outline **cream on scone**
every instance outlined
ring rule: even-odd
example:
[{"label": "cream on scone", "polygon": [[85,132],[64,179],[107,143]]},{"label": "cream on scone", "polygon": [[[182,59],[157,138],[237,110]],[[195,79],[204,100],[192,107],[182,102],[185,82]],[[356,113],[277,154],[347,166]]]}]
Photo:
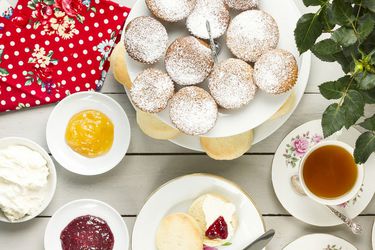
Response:
[{"label": "cream on scone", "polygon": [[203,235],[201,229],[196,221],[193,217],[188,214],[184,213],[175,213],[167,216],[163,218],[158,228],[156,236],[156,245],[158,250],[203,250]]},{"label": "cream on scone", "polygon": [[234,234],[236,229],[237,223],[235,214],[236,210],[235,205],[227,201],[223,198],[215,194],[205,194],[196,199],[191,206],[189,210],[189,213],[198,223],[203,232],[203,241],[204,245],[212,247],[220,246],[230,241]]}]

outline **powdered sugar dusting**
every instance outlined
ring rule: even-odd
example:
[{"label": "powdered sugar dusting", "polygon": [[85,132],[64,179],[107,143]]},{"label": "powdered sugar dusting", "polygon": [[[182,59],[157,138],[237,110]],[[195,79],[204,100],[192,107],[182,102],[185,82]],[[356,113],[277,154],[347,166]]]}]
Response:
[{"label": "powdered sugar dusting", "polygon": [[246,10],[253,9],[257,7],[259,3],[259,0],[224,0],[228,7],[238,10]]},{"label": "powdered sugar dusting", "polygon": [[211,71],[214,63],[211,55],[211,51],[208,46],[203,45],[201,41],[191,36],[176,39],[169,47],[166,54],[165,59],[165,63],[166,69],[171,78],[178,84],[183,85],[192,85],[197,84],[203,82],[207,78]]},{"label": "powdered sugar dusting", "polygon": [[214,100],[209,93],[201,88],[193,86],[188,86],[190,87],[185,87],[180,90],[172,97],[170,107],[170,116],[171,120],[176,127],[183,132],[190,135],[201,135],[206,133],[213,128],[216,122],[218,114],[218,109],[216,104]]},{"label": "powdered sugar dusting", "polygon": [[213,97],[220,106],[227,109],[232,109],[239,108],[245,105],[251,101],[254,97],[256,92],[257,87],[253,82],[253,70],[251,66],[245,62],[239,59],[228,59],[216,66],[210,76],[208,85],[211,93]]},{"label": "powdered sugar dusting", "polygon": [[126,28],[124,41],[126,50],[131,57],[136,60],[141,62],[150,64],[154,63],[160,59],[164,54],[167,46],[168,40],[168,36],[167,32],[165,28],[160,22],[153,18],[144,16],[136,18],[130,22]]},{"label": "powdered sugar dusting", "polygon": [[187,19],[186,25],[189,31],[195,36],[205,39],[209,39],[209,35],[206,26],[207,19],[210,23],[212,36],[214,39],[219,37],[223,35],[227,29],[230,20],[230,16],[229,12],[224,3],[223,0],[197,0],[197,3],[194,9]]},{"label": "powdered sugar dusting", "polygon": [[283,93],[293,87],[297,79],[298,67],[296,61],[294,57],[291,53],[284,50],[279,49],[275,49],[266,53],[255,63],[254,70],[254,80],[258,87],[268,93],[275,94]]},{"label": "powdered sugar dusting", "polygon": [[151,12],[156,16],[161,19],[170,22],[176,22],[181,20],[185,18],[190,14],[194,7],[196,3],[196,0],[146,0],[146,3]]},{"label": "powdered sugar dusting", "polygon": [[133,102],[137,107],[146,112],[154,113],[159,112],[166,108],[170,99],[174,93],[174,83],[167,74],[159,70],[155,69],[149,68],[140,73],[135,80],[130,91],[130,95]]},{"label": "powdered sugar dusting", "polygon": [[227,45],[234,55],[239,58],[249,62],[254,62],[263,54],[271,49],[276,48],[279,40],[279,32],[277,24],[272,16],[263,11],[257,10],[250,10],[241,13],[233,19],[228,28],[227,35]]}]

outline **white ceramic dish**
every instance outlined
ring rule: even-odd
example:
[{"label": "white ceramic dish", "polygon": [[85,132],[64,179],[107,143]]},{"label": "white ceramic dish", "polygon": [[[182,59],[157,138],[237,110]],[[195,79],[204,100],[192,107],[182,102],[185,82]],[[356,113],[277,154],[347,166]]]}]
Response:
[{"label": "white ceramic dish", "polygon": [[222,195],[235,204],[237,210],[236,213],[239,224],[234,236],[230,241],[232,244],[219,249],[234,250],[242,249],[262,234],[265,230],[261,215],[253,202],[249,196],[235,184],[221,177],[207,174],[193,174],[180,177],[170,181],[163,185],[155,191],[147,201],[141,210],[134,225],[132,240],[132,250],[156,250],[155,241],[155,237],[158,226],[163,217],[174,212],[187,212],[193,201],[201,195],[208,193],[216,193]]},{"label": "white ceramic dish", "polygon": [[[48,146],[52,154],[59,164],[68,170],[75,173],[83,175],[95,175],[104,173],[110,170],[118,164],[124,157],[128,149],[130,143],[131,135],[130,125],[126,114],[122,107],[114,100],[106,95],[95,92],[80,92],[65,98],[54,108],[47,122],[46,136]],[[65,133],[66,127],[71,117],[78,112],[89,109],[97,110],[102,112],[108,116],[114,125],[114,141],[110,151],[103,155],[95,158],[88,158],[81,155],[72,150],[66,143],[65,138]]]},{"label": "white ceramic dish", "polygon": [[[291,184],[291,177],[298,174],[299,168],[299,163],[310,147],[314,146],[323,139],[323,134],[321,126],[321,120],[313,120],[298,127],[289,133],[280,144],[275,154],[272,165],[272,181],[274,190],[278,199],[285,209],[294,217],[306,223],[316,226],[326,227],[339,225],[343,223],[340,219],[333,215],[329,209],[306,196],[301,196],[294,191]],[[371,156],[366,164],[364,164],[364,178],[363,185],[353,199],[334,208],[351,218],[358,216],[367,206],[371,201],[375,191],[374,187],[375,169],[372,167],[375,163],[375,156]],[[341,134],[336,139],[354,147],[356,140],[361,133],[357,130],[352,128],[348,130],[343,130]]]},{"label": "white ceramic dish", "polygon": [[[257,127],[265,122],[278,110],[288,97],[290,93],[276,96],[269,95],[259,90],[255,99],[247,106],[238,110],[232,111],[221,110],[218,120],[214,128],[204,136],[211,137],[223,137],[238,134]],[[287,0],[283,1],[262,1],[259,8],[271,14],[275,19],[279,26],[281,36],[280,37],[279,47],[287,50],[293,53],[297,59],[299,70],[299,79],[296,86],[302,85],[301,88],[295,87],[296,90],[303,92],[305,88],[310,70],[311,56],[308,52],[300,57],[294,41],[294,35],[293,35],[295,24],[301,15],[293,0]],[[189,34],[183,22],[176,24],[165,24],[170,36],[170,43],[177,37],[189,35]],[[129,74],[132,82],[141,71],[151,66],[140,64],[132,59],[126,53],[125,57],[127,64]],[[134,6],[127,20],[127,23],[138,16],[151,15],[144,1],[145,0],[138,0]],[[233,57],[225,45],[225,40],[223,36],[220,40],[223,48],[219,60],[227,58]],[[157,115],[165,122],[173,126],[169,118],[169,112],[168,108]],[[164,69],[163,59],[152,67]],[[200,86],[206,87],[204,84]]]},{"label": "white ceramic dish", "polygon": [[41,146],[34,142],[30,140],[25,138],[15,137],[0,138],[0,149],[12,145],[20,145],[25,146],[41,154],[43,158],[45,158],[47,162],[47,166],[49,169],[48,183],[45,189],[45,196],[43,201],[39,208],[34,211],[33,213],[22,218],[22,219],[11,222],[4,216],[0,209],[0,221],[10,223],[16,223],[25,222],[30,220],[34,218],[43,212],[47,207],[51,201],[54,195],[56,189],[57,179],[56,171],[55,166],[53,161],[49,155]]},{"label": "white ceramic dish", "polygon": [[88,199],[83,199],[81,200],[76,200],[68,203],[56,211],[47,225],[44,237],[44,250],[62,250],[61,246],[60,235],[63,229],[74,219],[80,216],[91,215],[99,217],[106,221],[112,232],[114,237],[114,246],[113,250],[129,250],[130,239],[127,227],[121,215],[113,208],[104,202]]},{"label": "white ceramic dish", "polygon": [[301,237],[291,243],[282,250],[302,250],[300,249],[309,250],[356,250],[358,249],[345,240],[332,235],[326,234],[310,234]]},{"label": "white ceramic dish", "polygon": [[372,248],[375,249],[375,220],[373,225],[372,232]]}]

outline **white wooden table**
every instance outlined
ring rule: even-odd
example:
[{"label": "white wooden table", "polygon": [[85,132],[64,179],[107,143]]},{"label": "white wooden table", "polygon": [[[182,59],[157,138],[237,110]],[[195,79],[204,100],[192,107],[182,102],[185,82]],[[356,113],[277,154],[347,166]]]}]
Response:
[{"label": "white wooden table", "polygon": [[[108,76],[102,92],[109,95],[119,102],[129,116],[132,130],[132,140],[128,154],[120,164],[113,170],[103,175],[92,177],[84,177],[68,172],[56,163],[58,178],[57,190],[54,198],[50,205],[41,215],[29,222],[20,224],[10,224],[0,223],[0,250],[38,250],[43,249],[43,241],[44,231],[49,219],[56,210],[64,204],[75,199],[90,198],[101,200],[108,203],[120,212],[131,232],[137,215],[150,193],[162,184],[173,178],[190,173],[202,172],[220,175],[239,184],[251,195],[262,213],[267,227],[276,229],[277,234],[269,246],[268,250],[279,250],[295,239],[305,234],[321,232],[333,234],[344,238],[361,250],[371,250],[371,230],[375,217],[375,205],[373,201],[357,220],[363,225],[364,233],[359,236],[353,236],[343,225],[329,228],[320,228],[307,225],[290,216],[280,204],[274,193],[271,181],[271,164],[274,152],[281,141],[292,129],[310,120],[320,118],[322,113],[329,102],[320,96],[317,86],[324,81],[337,79],[342,73],[339,65],[324,63],[313,57],[311,76],[308,86],[299,107],[283,127],[267,139],[253,147],[245,156],[231,162],[219,162],[212,160],[202,153],[197,153],[177,146],[167,141],[158,141],[144,136],[137,126],[135,120],[135,113],[126,95],[122,86],[115,81],[111,71]],[[48,117],[54,106],[52,105],[30,110],[24,110],[0,115],[0,137],[19,136],[34,140],[48,150],[45,137],[45,128]],[[300,0],[296,0],[302,11],[306,11]],[[136,0],[129,0],[130,7]]]}]

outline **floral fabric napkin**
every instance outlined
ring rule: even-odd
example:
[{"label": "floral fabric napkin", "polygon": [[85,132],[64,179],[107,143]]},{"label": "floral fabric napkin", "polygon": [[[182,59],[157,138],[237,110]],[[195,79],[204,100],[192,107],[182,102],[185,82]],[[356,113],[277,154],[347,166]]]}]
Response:
[{"label": "floral fabric napkin", "polygon": [[4,9],[0,14],[0,112],[13,110],[56,102],[75,92],[91,90],[98,90],[102,87],[109,65],[108,58],[114,45],[119,38],[130,9],[126,8],[108,0],[49,0],[19,0],[15,9],[0,2]]}]

